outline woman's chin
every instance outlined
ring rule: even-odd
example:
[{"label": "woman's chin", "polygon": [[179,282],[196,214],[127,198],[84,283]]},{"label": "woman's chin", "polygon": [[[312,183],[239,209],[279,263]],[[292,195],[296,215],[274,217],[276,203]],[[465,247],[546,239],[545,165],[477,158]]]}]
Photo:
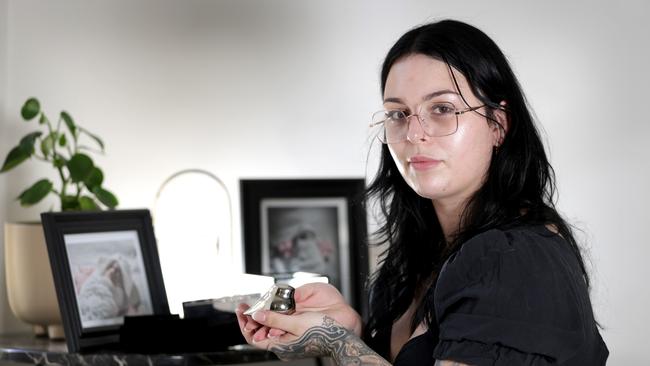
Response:
[{"label": "woman's chin", "polygon": [[439,185],[431,184],[431,182],[426,182],[429,184],[412,184],[411,186],[414,191],[420,196],[424,198],[434,200],[441,199],[448,195],[448,190],[443,186]]}]

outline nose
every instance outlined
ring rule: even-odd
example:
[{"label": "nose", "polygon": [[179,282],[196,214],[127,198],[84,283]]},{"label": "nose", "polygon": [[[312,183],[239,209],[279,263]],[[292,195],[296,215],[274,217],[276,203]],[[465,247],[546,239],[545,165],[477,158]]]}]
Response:
[{"label": "nose", "polygon": [[[410,142],[415,144],[416,143],[424,142],[428,140],[428,137],[425,132],[422,126],[422,122],[420,119],[419,115],[415,114],[407,117],[407,134],[406,139]],[[415,121],[411,122],[411,117],[415,117]]]}]

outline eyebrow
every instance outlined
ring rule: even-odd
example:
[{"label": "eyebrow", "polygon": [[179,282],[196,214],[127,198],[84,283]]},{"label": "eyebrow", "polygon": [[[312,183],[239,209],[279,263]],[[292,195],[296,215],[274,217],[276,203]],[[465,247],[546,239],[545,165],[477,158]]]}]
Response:
[{"label": "eyebrow", "polygon": [[[426,101],[441,95],[447,94],[451,94],[460,95],[456,92],[451,90],[445,89],[446,90],[441,90],[430,93],[422,97],[422,101]],[[384,99],[383,103],[393,102],[395,103],[406,104],[401,98],[391,97]]]}]

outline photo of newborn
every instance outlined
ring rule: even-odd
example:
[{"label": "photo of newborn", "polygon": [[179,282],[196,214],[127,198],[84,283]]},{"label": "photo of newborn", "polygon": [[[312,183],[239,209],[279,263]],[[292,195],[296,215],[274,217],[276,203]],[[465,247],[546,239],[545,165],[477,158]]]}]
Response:
[{"label": "photo of newborn", "polygon": [[125,315],[147,315],[154,314],[137,232],[133,231],[125,231],[73,234],[65,234],[64,238],[80,317],[83,329],[99,326],[121,324]]},{"label": "photo of newborn", "polygon": [[349,296],[349,235],[347,229],[347,204],[344,198],[308,198],[288,199],[265,199],[261,201],[262,253],[262,274],[289,274],[297,272],[308,272],[326,276],[331,284],[338,288],[345,296]]}]

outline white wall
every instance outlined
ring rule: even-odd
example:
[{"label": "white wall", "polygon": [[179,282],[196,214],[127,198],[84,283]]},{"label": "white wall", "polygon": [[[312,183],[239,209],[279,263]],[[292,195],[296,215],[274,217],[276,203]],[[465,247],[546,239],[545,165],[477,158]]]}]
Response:
[{"label": "white wall", "polygon": [[[7,0],[7,32],[6,69],[6,122],[2,129],[2,154],[29,128],[17,118],[20,106],[27,96],[36,95],[52,115],[65,108],[84,126],[104,137],[108,154],[99,160],[108,186],[118,194],[124,207],[151,207],[156,190],[165,177],[182,168],[197,167],[212,171],[224,180],[237,203],[240,177],[332,177],[365,176],[367,145],[366,123],[371,112],[379,108],[378,73],[382,57],[400,34],[418,23],[450,16],[473,23],[493,37],[509,57],[545,131],[559,183],[559,208],[584,231],[593,265],[593,303],[612,354],[610,365],[639,364],[650,359],[644,352],[650,295],[644,280],[650,275],[646,262],[650,252],[644,230],[650,223],[645,210],[650,200],[645,188],[650,186],[647,112],[644,108],[648,80],[648,4],[641,0],[613,6],[605,2],[521,1],[510,0],[450,2],[412,1],[202,1],[61,1]],[[38,211],[50,208],[52,202],[25,211],[12,200],[22,188],[48,171],[34,163],[0,179],[8,187],[0,201],[10,219],[36,219]],[[239,209],[235,207],[235,228],[239,228]]]},{"label": "white wall", "polygon": [[[7,12],[7,0],[0,0],[0,148],[1,146],[0,155],[5,154],[5,136],[4,132],[5,116],[6,78],[7,76],[6,62],[7,24],[6,20]],[[5,222],[6,210],[6,199],[5,178],[0,175],[0,223]],[[8,312],[8,305],[6,299],[5,291],[0,291],[0,310],[3,315]],[[0,283],[5,284],[4,271],[0,271]],[[4,250],[0,250],[0,263],[4,263]],[[1,240],[4,240],[4,224],[0,229]],[[5,329],[4,321],[0,322],[1,329]],[[1,285],[0,289],[5,289]],[[0,159],[4,159],[3,155]],[[0,319],[4,319],[4,315]]]},{"label": "white wall", "polygon": [[[7,125],[9,124],[7,120],[6,107],[8,73],[7,60],[8,55],[7,51],[8,21],[8,0],[0,0],[0,152],[2,163],[8,151],[7,147],[16,144],[7,137]],[[4,265],[0,264],[0,331],[7,332],[26,331],[28,327],[16,319],[10,311],[5,288],[5,276]],[[4,243],[4,223],[6,220],[10,200],[7,196],[7,180],[5,175],[0,175],[0,243]],[[4,246],[0,244],[0,263],[4,263]]]}]

